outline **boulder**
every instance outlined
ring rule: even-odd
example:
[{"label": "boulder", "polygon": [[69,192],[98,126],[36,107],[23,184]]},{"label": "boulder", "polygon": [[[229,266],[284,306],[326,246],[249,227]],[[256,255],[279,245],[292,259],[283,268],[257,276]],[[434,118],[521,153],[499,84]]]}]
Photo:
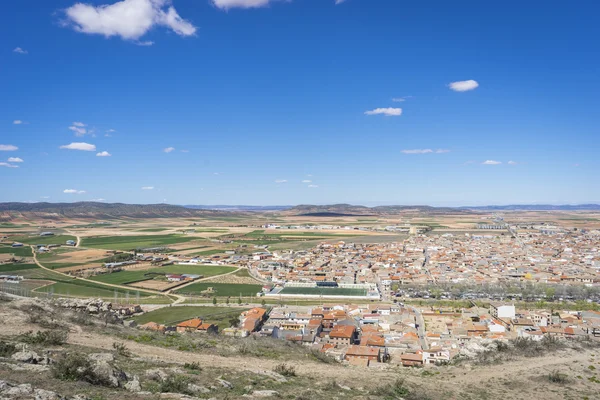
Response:
[{"label": "boulder", "polygon": [[273,371],[263,370],[256,370],[252,372],[254,372],[257,374],[269,377],[278,382],[283,383],[287,382],[288,380],[287,378],[280,374]]},{"label": "boulder", "polygon": [[38,358],[39,358],[37,354],[32,351],[24,350],[13,354],[11,357],[13,360],[26,363],[37,363]]},{"label": "boulder", "polygon": [[160,382],[164,380],[168,377],[168,373],[160,369],[151,369],[146,371],[146,377],[152,380]]},{"label": "boulder", "polygon": [[25,397],[30,395],[33,393],[33,389],[31,385],[29,384],[22,384],[20,385],[10,386],[1,393],[5,396],[8,396],[8,398],[16,398]]},{"label": "boulder", "polygon": [[256,398],[261,398],[270,397],[279,396],[279,393],[277,391],[273,390],[258,390],[252,392],[252,396]]},{"label": "boulder", "polygon": [[106,361],[100,361],[95,363],[93,367],[93,371],[96,376],[106,382],[108,386],[115,387],[119,387],[122,383],[126,381],[126,377],[124,373],[114,367]]},{"label": "boulder", "polygon": [[111,353],[93,353],[88,355],[88,359],[93,362],[102,362],[100,361],[109,362],[113,362],[114,360],[114,355]]},{"label": "boulder", "polygon": [[125,389],[131,392],[141,392],[142,388],[141,389],[141,385],[137,376],[134,376],[132,380],[128,381],[124,386]]},{"label": "boulder", "polygon": [[229,389],[233,389],[233,384],[225,380],[219,378],[217,381],[219,384],[225,388]]},{"label": "boulder", "polygon": [[206,388],[206,387],[194,384],[188,384],[188,390],[193,393],[196,394],[206,394],[210,392],[210,389]]},{"label": "boulder", "polygon": [[34,399],[37,400],[60,400],[63,398],[60,396],[55,392],[41,389],[35,389],[34,392]]}]

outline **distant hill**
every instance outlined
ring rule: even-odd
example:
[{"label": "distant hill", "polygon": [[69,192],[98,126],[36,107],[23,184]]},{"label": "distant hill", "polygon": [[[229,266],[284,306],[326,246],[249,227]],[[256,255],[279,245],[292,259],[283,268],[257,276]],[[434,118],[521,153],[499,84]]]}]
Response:
[{"label": "distant hill", "polygon": [[261,206],[239,205],[184,205],[183,207],[191,209],[211,210],[234,211],[249,211],[253,212],[260,211],[281,211],[290,209],[294,206]]},{"label": "distant hill", "polygon": [[496,205],[486,206],[464,207],[459,207],[462,209],[489,211],[560,211],[600,211],[600,205],[598,204],[563,205],[547,205],[542,204],[540,205],[506,205],[500,206]]},{"label": "distant hill", "polygon": [[0,203],[0,213],[4,214],[5,219],[10,214],[18,213],[23,214],[31,214],[41,218],[55,219],[56,218],[99,218],[106,219],[123,217],[138,218],[194,217],[216,215],[227,215],[230,213],[210,210],[199,210],[191,209],[180,206],[165,204],[149,204],[145,205],[133,204],[92,202],[58,203],[48,203],[44,202],[36,203],[23,203],[11,202],[9,203]]},{"label": "distant hill", "polygon": [[430,215],[443,214],[466,214],[482,212],[507,211],[600,211],[600,205],[596,204],[568,205],[515,205],[493,206],[457,207],[437,207],[422,205],[396,205],[369,207],[357,205],[343,204],[335,204],[331,205],[301,205],[285,210],[285,214],[304,216],[326,217],[343,216],[395,215],[396,214],[421,213]]},{"label": "distant hill", "polygon": [[300,205],[286,210],[286,214],[305,216],[325,217],[342,216],[366,216],[389,215],[401,213],[425,213],[429,214],[444,213],[470,213],[470,209],[465,209],[442,207],[436,207],[420,205],[408,206],[401,206],[397,205],[369,207],[357,205],[343,204],[335,204],[333,205]]}]

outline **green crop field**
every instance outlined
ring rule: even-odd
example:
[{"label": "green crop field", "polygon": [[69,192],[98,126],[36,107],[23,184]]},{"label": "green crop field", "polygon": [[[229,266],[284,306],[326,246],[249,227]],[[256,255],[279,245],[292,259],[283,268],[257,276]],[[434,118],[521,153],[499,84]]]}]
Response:
[{"label": "green crop field", "polygon": [[12,254],[16,257],[31,257],[33,256],[31,248],[28,246],[14,248],[10,246],[0,246],[0,254]]},{"label": "green crop field", "polygon": [[[128,293],[133,302],[139,291],[132,290],[130,291],[98,285],[94,285],[88,282],[74,281],[70,281],[68,282],[58,282],[52,285],[43,287],[37,290],[37,292],[49,293],[53,293],[56,295],[60,295],[78,297],[94,297],[113,298],[116,292],[118,296],[126,296]],[[142,297],[149,295],[143,292],[139,292],[139,296]]]},{"label": "green crop field", "polygon": [[191,274],[202,275],[203,277],[207,277],[224,274],[235,270],[235,267],[230,267],[207,265],[190,266],[186,265],[171,265],[166,267],[153,268],[148,270],[132,271],[122,271],[109,274],[98,275],[91,278],[92,280],[105,283],[118,284],[124,284],[142,281],[145,280],[154,279],[154,276],[145,276],[150,273],[167,274]]},{"label": "green crop field", "polygon": [[242,284],[232,284],[209,282],[204,281],[202,282],[195,283],[176,291],[176,293],[181,294],[200,295],[202,291],[206,290],[208,287],[212,287],[215,291],[214,296],[230,296],[235,297],[240,296],[254,296],[262,289],[262,285]]},{"label": "green crop field", "polygon": [[215,323],[215,321],[222,320],[224,316],[227,320],[233,316],[237,316],[248,308],[226,307],[204,306],[181,306],[179,307],[167,307],[158,309],[133,318],[139,324],[144,324],[150,322],[169,325],[173,325],[186,320],[198,317],[211,323]]},{"label": "green crop field", "polygon": [[333,288],[305,287],[286,287],[279,293],[283,294],[298,295],[317,295],[340,296],[366,296],[366,290],[364,289]]},{"label": "green crop field", "polygon": [[52,244],[56,244],[65,245],[67,240],[72,240],[76,241],[77,239],[76,237],[68,235],[56,235],[52,236],[20,236],[12,238],[15,242],[22,242],[20,243],[35,245],[40,244],[47,245]]},{"label": "green crop field", "polygon": [[69,263],[52,263],[42,262],[42,265],[47,268],[51,269],[55,269],[71,267],[82,265],[84,265],[85,264]]},{"label": "green crop field", "polygon": [[104,236],[83,238],[81,247],[96,248],[114,250],[131,250],[143,248],[158,247],[181,243],[189,242],[201,239],[184,235],[141,235],[139,236]]},{"label": "green crop field", "polygon": [[13,273],[16,275],[22,275],[20,271],[38,268],[39,267],[35,264],[2,264],[4,265],[0,265],[0,274],[5,275],[3,274],[7,274],[12,275]]}]

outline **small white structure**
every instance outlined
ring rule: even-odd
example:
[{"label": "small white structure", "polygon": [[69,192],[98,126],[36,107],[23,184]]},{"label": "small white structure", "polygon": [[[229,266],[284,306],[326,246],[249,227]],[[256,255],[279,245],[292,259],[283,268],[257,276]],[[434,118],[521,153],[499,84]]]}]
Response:
[{"label": "small white structure", "polygon": [[492,302],[490,305],[490,313],[492,317],[496,318],[507,319],[511,319],[515,318],[516,313],[514,305],[510,305],[501,303]]}]

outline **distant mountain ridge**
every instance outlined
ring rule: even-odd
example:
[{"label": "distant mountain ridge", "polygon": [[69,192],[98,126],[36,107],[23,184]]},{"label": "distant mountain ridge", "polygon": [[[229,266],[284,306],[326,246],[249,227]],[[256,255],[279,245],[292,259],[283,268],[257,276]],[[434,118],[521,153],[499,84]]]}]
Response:
[{"label": "distant mountain ridge", "polygon": [[484,206],[460,207],[461,209],[482,210],[507,210],[542,211],[596,211],[600,210],[600,204],[590,204],[568,205],[560,205],[540,204],[538,205],[505,205],[501,206],[497,205]]},{"label": "distant mountain ridge", "polygon": [[0,203],[0,213],[6,214],[17,213],[30,213],[40,217],[49,219],[58,217],[77,218],[102,218],[106,219],[123,217],[138,218],[192,217],[218,215],[228,215],[229,213],[220,211],[210,210],[197,210],[186,208],[182,206],[163,204],[136,204],[89,202],[61,203],[49,203],[45,202],[33,203],[26,203],[10,202],[8,203]]}]

